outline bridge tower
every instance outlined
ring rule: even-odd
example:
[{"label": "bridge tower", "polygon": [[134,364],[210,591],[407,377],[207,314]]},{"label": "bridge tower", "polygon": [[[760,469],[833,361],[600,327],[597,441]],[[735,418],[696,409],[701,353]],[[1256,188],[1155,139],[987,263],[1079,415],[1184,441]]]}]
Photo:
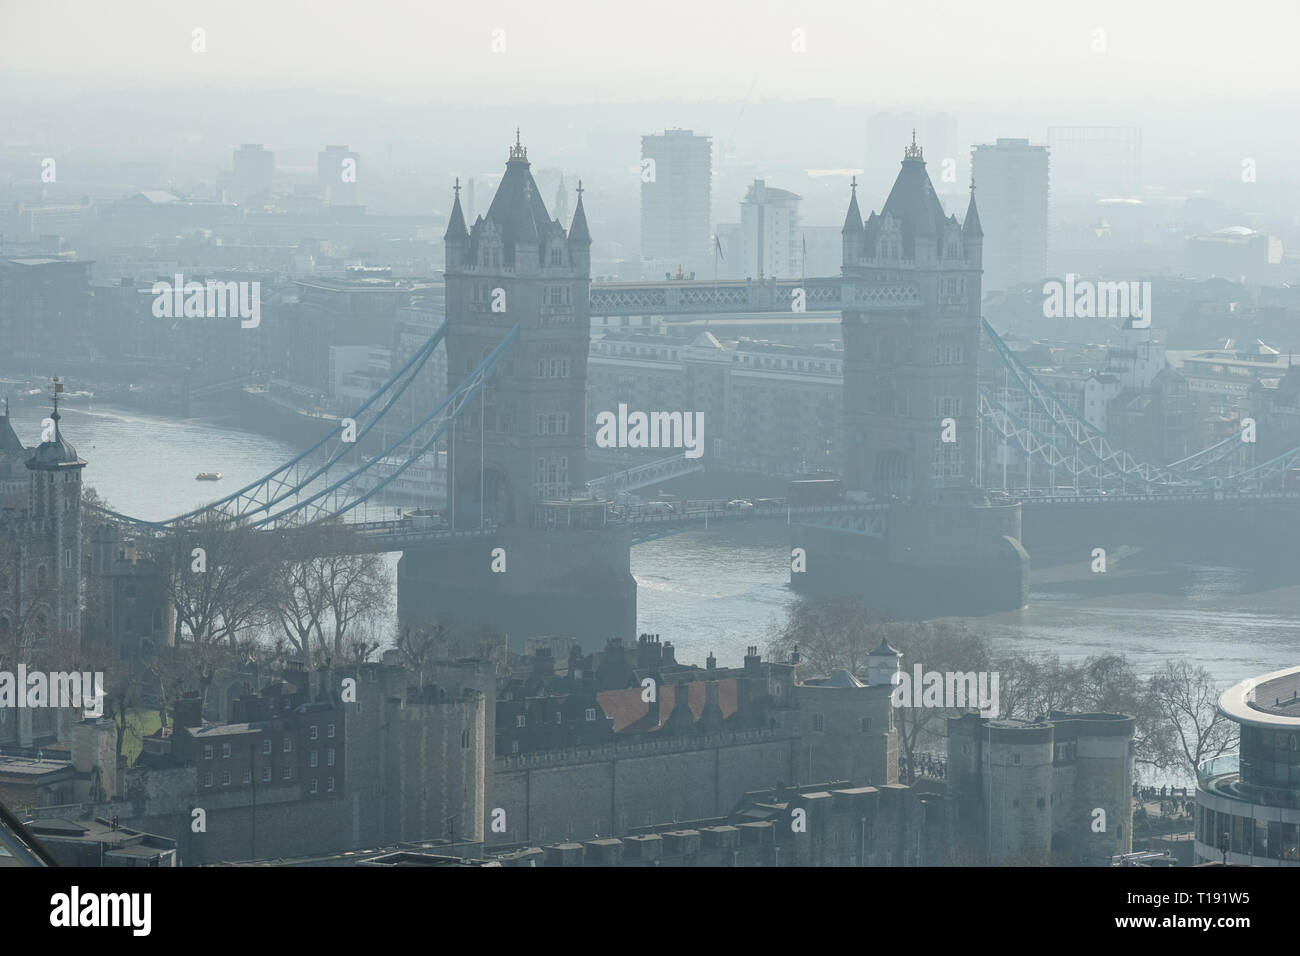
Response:
[{"label": "bridge tower", "polygon": [[471,399],[458,416],[450,444],[448,510],[456,531],[485,532],[428,548],[407,550],[398,565],[399,618],[414,621],[431,614],[459,631],[507,633],[516,651],[532,636],[571,635],[589,649],[602,648],[610,637],[632,638],[636,624],[636,583],[630,572],[630,533],[606,524],[606,505],[586,495],[586,376],[590,328],[590,238],[580,184],[570,228],[549,217],[517,134],[499,187],[487,211],[467,228],[457,192],[445,237],[448,382],[461,383],[516,325],[520,334],[488,379],[486,390]]},{"label": "bridge tower", "polygon": [[861,219],[854,187],[843,231],[843,276],[862,282],[904,282],[914,286],[920,304],[904,309],[843,311],[846,488],[931,502],[945,489],[968,488],[976,478],[978,422],[977,364],[981,329],[980,294],[983,237],[972,189],[964,225],[945,215],[926,170],[921,147],[914,142],[906,148],[900,172],[881,212]]},{"label": "bridge tower", "polygon": [[925,616],[974,613],[1023,607],[1028,597],[1028,556],[1020,542],[1021,504],[987,497],[978,487],[978,367],[983,236],[972,188],[964,224],[943,212],[914,136],[882,211],[862,220],[854,186],[843,230],[842,276],[854,295],[842,313],[845,489],[873,495],[872,507],[887,512],[869,531],[819,520],[795,531],[794,545],[806,549],[806,573],[791,572],[795,589],[859,596],[879,611]]},{"label": "bridge tower", "polygon": [[449,456],[449,506],[456,528],[478,527],[480,515],[491,524],[532,526],[535,502],[565,497],[585,484],[586,365],[589,346],[590,239],[579,182],[577,204],[568,232],[559,221],[550,219],[517,135],[499,186],[487,212],[467,230],[460,204],[459,185],[445,237],[446,312],[449,325],[446,341],[449,383],[462,381],[517,323],[520,336],[490,379],[482,398],[473,399],[457,421]]}]

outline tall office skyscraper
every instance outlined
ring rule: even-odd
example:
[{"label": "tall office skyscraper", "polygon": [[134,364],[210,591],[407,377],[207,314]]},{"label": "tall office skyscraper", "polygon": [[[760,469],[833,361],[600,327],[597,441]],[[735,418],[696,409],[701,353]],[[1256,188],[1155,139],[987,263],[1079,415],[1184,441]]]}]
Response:
[{"label": "tall office skyscraper", "polygon": [[978,145],[972,153],[973,182],[979,195],[980,215],[985,238],[983,256],[983,288],[984,292],[1004,290],[1021,283],[1043,280],[1047,272],[1049,161],[1047,147],[1031,145],[1027,139],[999,138],[994,145]]},{"label": "tall office skyscraper", "polygon": [[243,144],[233,154],[232,198],[237,203],[244,203],[256,196],[270,193],[274,171],[274,153],[265,150],[261,144]]},{"label": "tall office skyscraper", "polygon": [[743,248],[742,275],[755,278],[774,276],[788,278],[800,275],[802,262],[799,229],[799,196],[787,190],[767,186],[764,180],[754,180],[741,205],[741,228]]},{"label": "tall office skyscraper", "polygon": [[650,135],[642,137],[641,192],[641,257],[656,263],[651,271],[673,271],[679,264],[686,270],[700,270],[713,261],[710,247],[711,225],[711,139],[688,130],[669,130],[660,135]]},{"label": "tall office skyscraper", "polygon": [[359,203],[358,181],[360,172],[359,165],[359,154],[349,150],[347,145],[328,145],[326,149],[318,154],[318,183],[322,188],[327,199],[332,203],[338,205],[355,205]]}]

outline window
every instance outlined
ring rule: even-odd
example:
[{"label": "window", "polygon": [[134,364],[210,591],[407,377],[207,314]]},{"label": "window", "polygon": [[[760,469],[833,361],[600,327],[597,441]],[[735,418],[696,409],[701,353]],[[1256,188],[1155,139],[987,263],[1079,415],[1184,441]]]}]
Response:
[{"label": "window", "polygon": [[282,780],[286,781],[290,781],[292,778],[292,767],[286,765],[282,770]]},{"label": "window", "polygon": [[1045,809],[1045,799],[1041,797],[1037,799],[1037,809]]},{"label": "window", "polygon": [[205,773],[204,776],[204,784],[203,784],[205,788],[211,788],[213,785],[213,777],[212,773]]},{"label": "window", "polygon": [[936,397],[934,400],[935,417],[941,418],[954,417],[952,418],[960,417],[962,404],[960,397]]},{"label": "window", "polygon": [[316,768],[318,765],[318,751],[312,750],[309,756],[309,764],[310,768]]},{"label": "window", "polygon": [[318,792],[318,784],[317,779],[313,778],[310,783],[309,788],[309,793],[315,796]]},{"label": "window", "polygon": [[1018,753],[1013,754],[1013,765],[1020,765],[1021,761],[1021,755]]},{"label": "window", "polygon": [[272,779],[272,769],[269,767],[264,767],[262,771],[261,779],[263,783],[270,783]]},{"label": "window", "polygon": [[331,739],[335,738],[335,725],[332,723],[327,726],[327,737]]},{"label": "window", "polygon": [[559,435],[568,434],[568,427],[569,417],[567,412],[538,413],[535,418],[536,435]]},{"label": "window", "polygon": [[231,783],[231,774],[229,770],[222,771],[222,786],[229,786]]},{"label": "window", "polygon": [[555,724],[559,725],[563,723],[563,715],[562,711],[557,711],[555,715]]},{"label": "window", "polygon": [[869,718],[864,717],[860,719],[861,728],[861,732],[865,733],[869,732]]},{"label": "window", "polygon": [[69,569],[72,567],[72,551],[69,549],[65,549],[64,558],[64,568]]},{"label": "window", "polygon": [[596,708],[587,708],[585,711],[585,719],[588,721],[596,721]]},{"label": "window", "polygon": [[335,791],[335,778],[331,776],[327,781],[327,792],[332,793]]},{"label": "window", "polygon": [[251,784],[252,780],[252,771],[246,769],[243,773],[243,784],[247,785]]},{"label": "window", "polygon": [[272,753],[272,742],[269,738],[263,739],[263,754],[268,755]]},{"label": "window", "polygon": [[311,725],[309,732],[309,739],[313,741],[318,740],[318,727],[315,725]]},{"label": "window", "polygon": [[222,743],[222,759],[229,759],[231,756],[231,743]]},{"label": "window", "polygon": [[470,739],[470,735],[468,730],[463,730],[461,736],[461,743],[462,749],[466,749],[469,747]]},{"label": "window", "polygon": [[292,752],[292,737],[286,734],[283,738],[283,752],[287,753]]},{"label": "window", "polygon": [[335,751],[332,747],[327,750],[327,766],[331,767],[335,766]]},{"label": "window", "polygon": [[525,715],[516,715],[516,721],[515,726],[518,728],[524,728],[526,725],[526,719]]},{"label": "window", "polygon": [[824,725],[824,715],[820,714],[812,714],[812,728],[814,732],[823,732],[825,728]]},{"label": "window", "polygon": [[211,744],[205,744],[203,748],[203,760],[211,760],[213,757],[213,748]]},{"label": "window", "polygon": [[537,378],[568,378],[570,374],[569,358],[557,358],[539,359],[537,365]]}]

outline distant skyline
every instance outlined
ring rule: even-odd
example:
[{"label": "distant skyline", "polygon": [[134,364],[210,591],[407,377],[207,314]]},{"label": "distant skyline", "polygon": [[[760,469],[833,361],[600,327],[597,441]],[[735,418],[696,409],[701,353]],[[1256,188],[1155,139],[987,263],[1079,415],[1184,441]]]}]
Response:
[{"label": "distant skyline", "polygon": [[[847,103],[900,100],[923,104],[1038,102],[1055,99],[1153,97],[1255,97],[1300,94],[1293,44],[1300,27],[1300,7],[1291,0],[1258,0],[1226,6],[1209,2],[1141,4],[1104,0],[1069,9],[1035,0],[909,0],[905,3],[662,0],[652,5],[573,0],[533,3],[430,4],[425,0],[326,0],[248,4],[135,0],[113,5],[81,0],[0,1],[0,63],[5,81],[57,88],[93,81],[93,89],[305,87],[341,93],[382,93],[393,99],[496,104],[564,100],[620,101],[832,98]],[[206,53],[192,52],[193,29],[204,29]]]}]

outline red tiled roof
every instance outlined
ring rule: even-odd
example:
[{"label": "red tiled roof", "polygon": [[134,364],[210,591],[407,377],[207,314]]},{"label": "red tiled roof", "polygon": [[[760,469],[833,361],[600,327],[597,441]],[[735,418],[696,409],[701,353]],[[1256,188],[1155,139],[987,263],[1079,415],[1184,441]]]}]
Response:
[{"label": "red tiled roof", "polygon": [[[643,688],[633,687],[619,690],[603,691],[597,694],[598,703],[605,716],[613,719],[613,728],[616,733],[644,718],[649,712],[649,703],[642,699]],[[694,681],[684,684],[662,684],[658,689],[660,727],[666,721],[676,706],[678,689],[685,687],[688,694],[688,704],[694,720],[698,720],[703,711],[707,698],[707,681]],[[738,681],[734,677],[718,681],[718,704],[724,719],[731,717],[738,709]]]}]

